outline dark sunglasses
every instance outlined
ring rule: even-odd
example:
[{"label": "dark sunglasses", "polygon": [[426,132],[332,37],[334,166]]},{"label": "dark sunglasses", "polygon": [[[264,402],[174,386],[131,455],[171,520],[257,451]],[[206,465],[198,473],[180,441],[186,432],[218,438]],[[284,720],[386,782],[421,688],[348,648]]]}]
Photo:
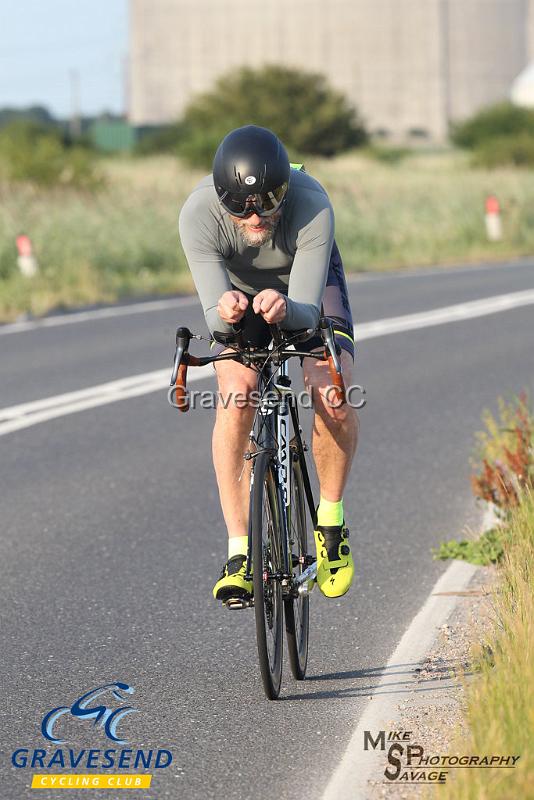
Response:
[{"label": "dark sunglasses", "polygon": [[283,203],[287,192],[288,182],[285,182],[272,191],[253,194],[246,196],[240,195],[233,195],[228,192],[223,193],[219,198],[221,203],[233,216],[245,218],[255,214],[262,217],[267,217],[271,216],[279,210]]}]

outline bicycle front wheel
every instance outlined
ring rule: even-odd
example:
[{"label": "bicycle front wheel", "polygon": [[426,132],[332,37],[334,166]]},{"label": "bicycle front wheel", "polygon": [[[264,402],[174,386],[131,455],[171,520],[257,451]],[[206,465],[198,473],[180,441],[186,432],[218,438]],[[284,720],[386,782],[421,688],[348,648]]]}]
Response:
[{"label": "bicycle front wheel", "polygon": [[265,693],[269,699],[276,699],[280,691],[282,671],[283,639],[283,610],[282,589],[279,577],[282,566],[280,521],[275,476],[269,453],[263,452],[257,458],[254,467],[251,504],[252,546],[252,564],[257,644],[260,668]]},{"label": "bicycle front wheel", "polygon": [[[296,680],[304,680],[306,671],[308,658],[309,628],[309,594],[300,594],[285,600],[285,623],[289,657],[292,673]],[[298,461],[292,460],[291,500],[288,523],[290,552],[293,576],[297,577],[306,569],[307,541],[306,510],[302,472]]]}]

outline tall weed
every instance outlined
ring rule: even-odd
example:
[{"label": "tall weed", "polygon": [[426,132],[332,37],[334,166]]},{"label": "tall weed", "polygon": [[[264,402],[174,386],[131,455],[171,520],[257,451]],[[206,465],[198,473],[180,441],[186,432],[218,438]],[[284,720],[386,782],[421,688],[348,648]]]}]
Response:
[{"label": "tall weed", "polygon": [[[534,655],[534,493],[529,489],[521,494],[519,504],[511,511],[505,539],[505,555],[502,562],[500,588],[495,601],[495,626],[490,642],[490,651],[487,645],[475,655],[475,665],[479,673],[467,688],[467,706],[466,715],[469,733],[467,738],[450,748],[451,752],[473,755],[516,755],[520,757],[514,769],[480,769],[456,770],[445,786],[434,792],[433,797],[443,800],[530,800],[534,797]],[[482,654],[492,652],[491,659]]]}]

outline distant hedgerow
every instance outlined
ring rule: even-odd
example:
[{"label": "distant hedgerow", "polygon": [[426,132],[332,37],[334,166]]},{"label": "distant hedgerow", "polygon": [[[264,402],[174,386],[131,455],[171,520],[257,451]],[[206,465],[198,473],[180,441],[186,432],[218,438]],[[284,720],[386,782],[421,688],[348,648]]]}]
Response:
[{"label": "distant hedgerow", "polygon": [[79,146],[66,147],[59,131],[29,121],[14,121],[0,130],[0,176],[9,181],[28,182],[45,187],[72,187],[88,189],[95,189],[102,185],[103,179],[97,170],[93,154],[86,149]]}]

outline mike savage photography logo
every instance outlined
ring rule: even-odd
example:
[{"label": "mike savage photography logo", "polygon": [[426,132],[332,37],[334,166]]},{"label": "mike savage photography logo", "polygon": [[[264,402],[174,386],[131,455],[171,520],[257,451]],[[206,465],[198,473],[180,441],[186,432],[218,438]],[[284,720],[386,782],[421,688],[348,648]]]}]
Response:
[{"label": "mike savage photography logo", "polygon": [[412,784],[445,784],[451,769],[514,769],[520,758],[520,755],[498,754],[480,754],[458,755],[427,753],[422,745],[413,741],[413,731],[388,731],[382,730],[374,734],[370,731],[364,731],[364,751],[379,749],[385,753],[387,764],[384,770],[385,783]]},{"label": "mike savage photography logo", "polygon": [[[135,770],[161,770],[170,766],[173,759],[172,752],[167,749],[143,749],[108,747],[102,746],[94,748],[57,747],[67,742],[65,730],[74,731],[74,726],[66,724],[68,719],[74,719],[81,725],[95,729],[99,738],[105,745],[106,739],[114,745],[127,745],[127,740],[121,736],[119,727],[126,716],[140,712],[129,702],[135,688],[125,682],[115,682],[92,689],[80,695],[69,705],[59,705],[46,712],[42,718],[40,729],[43,738],[56,747],[35,748],[21,747],[14,750],[11,756],[12,766],[20,770],[83,770],[83,772],[41,772],[32,775],[31,788],[150,788],[153,774]],[[120,769],[124,772],[108,772]]]}]

